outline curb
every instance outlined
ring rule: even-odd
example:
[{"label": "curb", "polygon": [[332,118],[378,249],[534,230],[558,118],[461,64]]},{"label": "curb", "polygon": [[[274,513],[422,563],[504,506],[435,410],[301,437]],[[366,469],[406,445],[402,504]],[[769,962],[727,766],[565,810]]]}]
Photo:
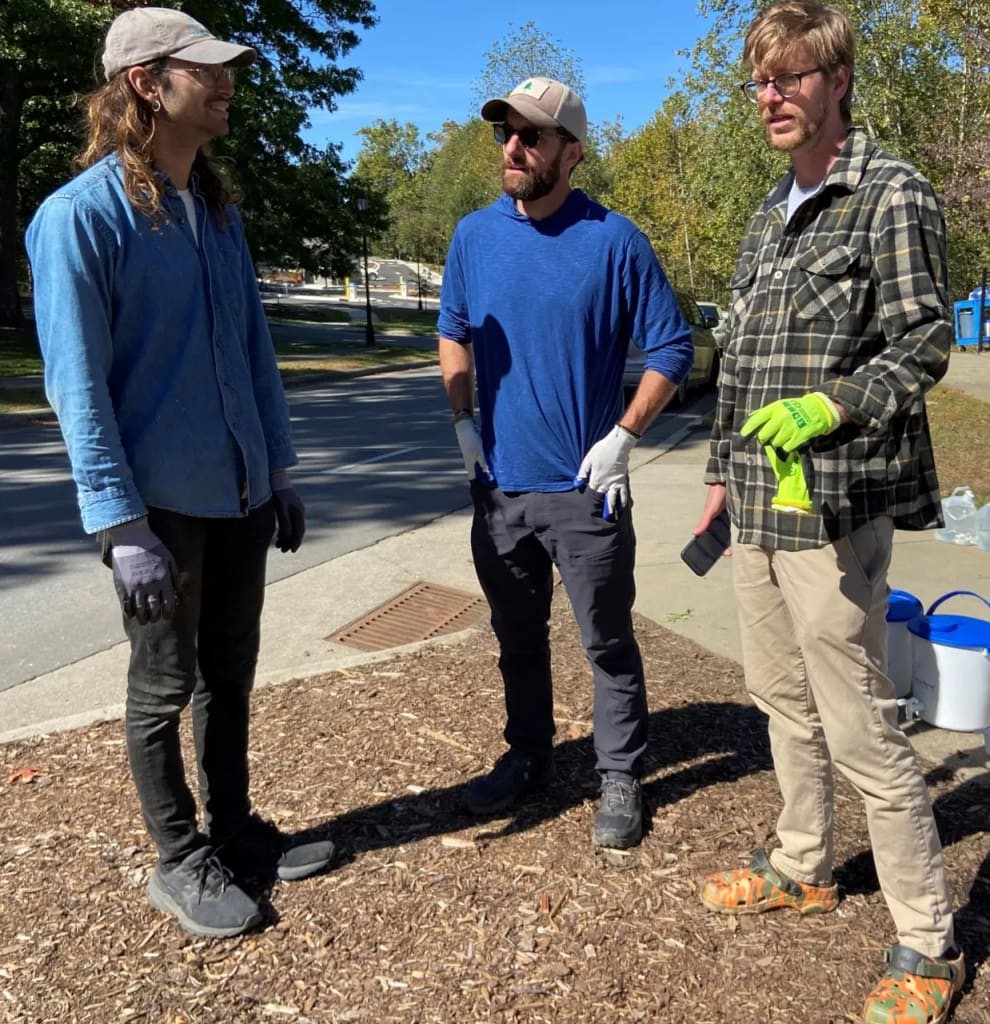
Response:
[{"label": "curb", "polygon": [[[456,632],[413,642],[380,651],[366,651],[313,662],[297,669],[257,676],[254,685],[255,691],[375,663],[386,662],[430,647],[455,646],[480,629],[482,625],[473,625]],[[52,734],[70,731],[102,723],[121,720],[125,716],[126,705],[120,702],[78,713],[58,717],[20,727],[0,733],[0,747],[14,743],[45,739]],[[127,645],[126,639],[113,646]]]}]

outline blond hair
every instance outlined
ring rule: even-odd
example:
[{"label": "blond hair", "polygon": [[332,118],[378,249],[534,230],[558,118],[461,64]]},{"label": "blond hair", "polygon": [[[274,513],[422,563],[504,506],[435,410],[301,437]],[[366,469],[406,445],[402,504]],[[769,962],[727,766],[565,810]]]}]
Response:
[{"label": "blond hair", "polygon": [[[150,104],[136,93],[129,83],[125,69],[82,99],[87,136],[84,146],[76,158],[76,164],[86,169],[114,151],[118,154],[123,172],[125,193],[134,208],[149,217],[153,224],[160,224],[164,217],[163,203],[164,183],[154,166],[151,144],[154,136],[155,114]],[[198,187],[219,225],[225,225],[224,207],[235,199],[230,189],[204,149],[199,149],[191,169],[198,177]],[[147,69],[153,73],[161,69],[150,64]]]},{"label": "blond hair", "polygon": [[752,23],[745,37],[742,61],[751,68],[779,67],[798,44],[806,49],[812,62],[829,75],[841,68],[848,69],[849,85],[840,103],[841,114],[845,123],[850,125],[855,57],[855,40],[852,25],[846,14],[838,9],[813,0],[779,0],[763,10]]}]

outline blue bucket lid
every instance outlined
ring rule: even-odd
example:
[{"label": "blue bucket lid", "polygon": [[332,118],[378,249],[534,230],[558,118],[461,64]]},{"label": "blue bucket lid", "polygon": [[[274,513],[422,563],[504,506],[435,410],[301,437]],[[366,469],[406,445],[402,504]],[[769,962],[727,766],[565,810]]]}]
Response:
[{"label": "blue bucket lid", "polygon": [[955,648],[990,649],[990,621],[957,615],[929,615],[916,617],[908,623],[908,628],[911,633],[933,643]]},{"label": "blue bucket lid", "polygon": [[923,613],[923,606],[920,600],[914,595],[906,591],[896,589],[892,589],[888,597],[886,617],[886,622],[907,622]]}]

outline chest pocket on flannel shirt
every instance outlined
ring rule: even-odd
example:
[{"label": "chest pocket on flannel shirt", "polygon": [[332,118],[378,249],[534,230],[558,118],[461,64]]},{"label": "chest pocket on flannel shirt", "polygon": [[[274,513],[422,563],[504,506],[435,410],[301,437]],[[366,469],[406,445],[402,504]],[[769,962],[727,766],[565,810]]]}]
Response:
[{"label": "chest pocket on flannel shirt", "polygon": [[755,254],[749,254],[749,258],[740,261],[735,268],[733,276],[728,285],[731,295],[730,303],[732,307],[732,311],[737,322],[741,322],[745,315],[758,268]]},{"label": "chest pocket on flannel shirt", "polygon": [[822,253],[818,250],[812,250],[798,259],[797,272],[799,283],[792,298],[798,318],[839,321],[849,314],[857,281],[856,271],[860,256],[859,250],[848,247],[837,247]]}]

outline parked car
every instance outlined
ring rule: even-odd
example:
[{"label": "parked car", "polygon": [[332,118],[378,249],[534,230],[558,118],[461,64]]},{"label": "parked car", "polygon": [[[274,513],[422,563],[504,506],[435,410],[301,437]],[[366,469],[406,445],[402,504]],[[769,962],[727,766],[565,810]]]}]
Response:
[{"label": "parked car", "polygon": [[[720,362],[720,354],[712,330],[707,326],[705,317],[695,299],[687,293],[677,290],[675,294],[684,316],[690,326],[694,348],[694,363],[688,376],[678,387],[677,400],[683,402],[689,390],[716,386]],[[623,388],[630,392],[637,387],[645,367],[646,353],[630,343],[623,378]]]},{"label": "parked car", "polygon": [[702,313],[709,328],[715,328],[725,319],[726,313],[717,303],[705,300],[699,300],[697,304]]},{"label": "parked car", "polygon": [[715,341],[720,353],[724,348],[728,326],[726,318],[727,314],[725,310],[715,302],[705,301],[699,301],[698,305],[705,318],[707,326],[712,330]]}]

